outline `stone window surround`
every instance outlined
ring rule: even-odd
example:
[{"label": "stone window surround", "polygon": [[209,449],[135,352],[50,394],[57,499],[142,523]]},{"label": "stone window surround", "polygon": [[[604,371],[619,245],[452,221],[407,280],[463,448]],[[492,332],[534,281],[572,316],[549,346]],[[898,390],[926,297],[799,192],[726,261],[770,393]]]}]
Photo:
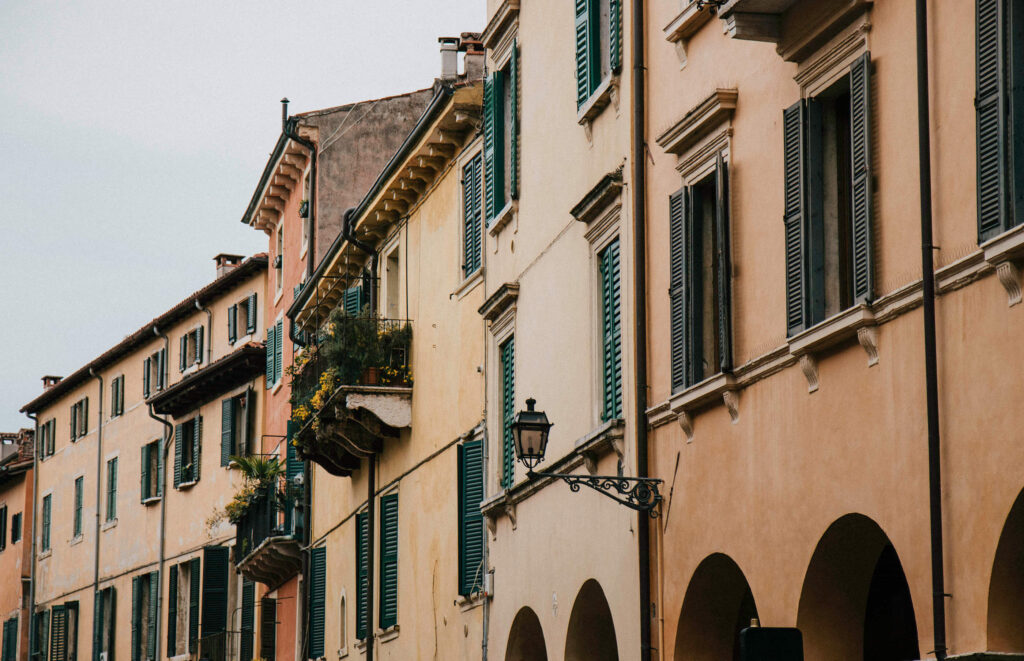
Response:
[{"label": "stone window surround", "polygon": [[[487,324],[488,330],[485,364],[492,367],[485,370],[485,386],[489,401],[502,402],[500,366],[501,362],[501,346],[515,334],[517,303],[520,285],[516,282],[503,284],[479,310]],[[501,470],[502,452],[488,449],[491,465],[488,469],[489,480],[485,487],[485,493],[503,493],[507,490],[499,489]],[[500,449],[502,441],[501,417],[500,412],[496,411],[492,421],[488,423],[491,427],[488,436],[496,440],[495,447]]]}]

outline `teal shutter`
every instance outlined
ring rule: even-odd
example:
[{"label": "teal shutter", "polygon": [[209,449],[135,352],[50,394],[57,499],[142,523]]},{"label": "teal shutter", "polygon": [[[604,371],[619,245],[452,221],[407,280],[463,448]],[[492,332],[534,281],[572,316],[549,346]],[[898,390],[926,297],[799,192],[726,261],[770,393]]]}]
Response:
[{"label": "teal shutter", "polygon": [[621,357],[620,272],[620,258],[619,241],[616,239],[601,252],[600,261],[602,312],[603,367],[603,400],[602,421],[622,417]]},{"label": "teal shutter", "polygon": [[169,572],[168,601],[167,636],[167,657],[176,656],[177,620],[178,586],[178,565],[171,565]]},{"label": "teal shutter", "polygon": [[249,296],[248,301],[247,317],[246,330],[247,334],[253,334],[256,332],[257,322],[257,294],[254,293]]},{"label": "teal shutter", "polygon": [[201,450],[202,426],[202,416],[196,416],[193,430],[194,435],[193,448],[193,455],[192,460],[193,464],[192,475],[192,481],[198,482],[200,478]]},{"label": "teal shutter", "polygon": [[581,107],[589,98],[600,82],[600,67],[598,61],[600,39],[597,33],[599,22],[597,15],[597,0],[575,0],[575,37],[576,59],[577,97],[577,106]]},{"label": "teal shutter", "polygon": [[286,460],[285,473],[287,481],[291,485],[295,484],[295,478],[303,473],[303,462],[297,456],[297,448],[293,445],[292,440],[299,427],[298,423],[288,419],[286,427]]},{"label": "teal shutter", "polygon": [[715,228],[717,267],[717,278],[719,367],[723,373],[732,369],[731,281],[732,270],[731,265],[728,182],[728,166],[719,152],[716,165],[716,193]]},{"label": "teal shutter", "polygon": [[144,360],[143,391],[144,399],[149,397],[151,390],[150,376],[151,372],[151,366],[152,362],[151,358],[147,358]]},{"label": "teal shutter", "polygon": [[265,343],[266,359],[266,370],[265,377],[266,387],[269,391],[274,385],[275,381],[275,350],[276,344],[275,340],[276,326],[272,326],[266,329],[266,339]]},{"label": "teal shutter", "polygon": [[[158,352],[158,368],[157,389],[162,390],[166,385],[166,371],[167,351],[165,347]],[[86,411],[87,409],[87,403],[86,405]],[[112,661],[109,658],[108,661]]]},{"label": "teal shutter", "polygon": [[188,365],[187,362],[187,334],[181,336],[179,342],[179,372],[183,372]]},{"label": "teal shutter", "polygon": [[43,499],[42,543],[42,550],[49,550],[50,548],[51,515],[52,495],[46,495]]},{"label": "teal shutter", "polygon": [[275,661],[276,655],[276,599],[264,598],[261,601],[261,617],[260,656],[266,661]]},{"label": "teal shutter", "polygon": [[159,571],[153,571],[149,573],[148,612],[147,620],[146,624],[148,633],[146,654],[148,659],[152,661],[156,660],[157,656],[156,631],[156,626],[158,618],[158,601],[160,589],[159,576]]},{"label": "teal shutter", "polygon": [[228,339],[229,343],[234,343],[237,339],[237,318],[238,308],[237,304],[231,305],[228,310]]},{"label": "teal shutter", "polygon": [[1007,225],[1008,210],[1007,151],[1005,130],[1007,105],[1006,54],[1006,14],[1003,0],[977,0],[976,72],[977,163],[978,229],[979,243],[1002,232]]},{"label": "teal shutter", "polygon": [[173,487],[178,489],[182,481],[183,445],[183,425],[179,424],[174,427],[175,439],[175,453],[174,466]]},{"label": "teal shutter", "polygon": [[502,374],[502,443],[501,486],[505,489],[511,488],[514,480],[514,442],[511,426],[514,419],[515,389],[514,344],[514,337],[508,339],[499,349]]},{"label": "teal shutter", "polygon": [[231,457],[235,451],[235,422],[237,407],[237,400],[232,398],[222,400],[222,426],[221,443],[220,466],[228,466]]},{"label": "teal shutter", "polygon": [[132,578],[132,604],[131,627],[131,657],[132,661],[140,661],[140,624],[141,604],[140,577],[137,576]]},{"label": "teal shutter", "polygon": [[282,377],[283,371],[283,321],[277,321],[275,335],[275,372],[274,379],[275,383],[279,382]]},{"label": "teal shutter", "polygon": [[84,494],[84,477],[79,477],[75,479],[74,488],[74,503],[73,526],[73,535],[76,537],[82,535],[82,514]]},{"label": "teal shutter", "polygon": [[510,170],[508,174],[510,181],[510,197],[517,200],[519,196],[519,97],[520,90],[519,75],[520,66],[519,61],[519,49],[517,38],[513,44],[509,63],[510,110],[508,120],[511,124],[509,133],[510,137],[509,151],[510,155]]},{"label": "teal shutter", "polygon": [[802,100],[783,111],[784,157],[783,169],[784,179],[784,205],[787,335],[791,336],[805,329],[808,323],[806,279],[805,232],[805,205],[803,183],[804,157],[804,109]]},{"label": "teal shutter", "polygon": [[243,577],[242,582],[242,596],[239,653],[239,661],[252,661],[253,656],[254,630],[254,607],[255,587],[252,581]]},{"label": "teal shutter", "polygon": [[355,317],[359,316],[362,310],[362,284],[355,285],[346,289],[343,296],[343,303],[345,314],[351,317]]},{"label": "teal shutter", "polygon": [[871,136],[870,53],[865,53],[851,65],[850,78],[851,101],[850,116],[851,131],[852,181],[851,193],[852,203],[851,221],[852,233],[852,274],[853,300],[858,303],[873,300],[872,247],[872,209]]},{"label": "teal shutter", "polygon": [[398,494],[390,494],[380,499],[380,614],[380,628],[387,629],[397,624],[398,596],[398,539],[399,535],[398,522],[399,511]]},{"label": "teal shutter", "polygon": [[483,573],[487,570],[482,566],[485,542],[483,517],[480,511],[480,502],[484,499],[483,440],[472,440],[458,446],[459,528],[459,594],[468,597],[482,586]]},{"label": "teal shutter", "polygon": [[326,547],[318,547],[310,550],[309,620],[309,657],[315,659],[324,656],[325,614],[326,590]]},{"label": "teal shutter", "polygon": [[150,444],[142,445],[141,452],[141,467],[140,476],[141,474],[140,491],[141,501],[144,501],[152,496],[149,489],[150,482],[149,479],[149,464]]},{"label": "teal shutter", "polygon": [[463,203],[464,207],[463,250],[463,268],[464,276],[468,276],[478,270],[481,264],[481,157],[478,153],[463,169]]},{"label": "teal shutter", "polygon": [[611,70],[615,73],[620,73],[622,66],[622,0],[609,0],[609,57]]},{"label": "teal shutter", "polygon": [[698,217],[697,208],[702,202],[697,191],[691,187],[687,189],[684,222],[684,247],[685,271],[684,294],[686,305],[686,322],[687,332],[685,336],[684,349],[686,356],[686,386],[698,383],[704,378],[703,349],[704,312],[703,305],[703,281],[705,274],[702,269],[701,247],[702,217]]},{"label": "teal shutter", "polygon": [[95,592],[93,617],[93,661],[100,661],[100,656],[103,650],[103,634],[104,630],[103,615],[103,590],[99,590]]},{"label": "teal shutter", "polygon": [[368,635],[368,583],[369,569],[368,546],[368,515],[365,511],[356,515],[356,569],[357,591],[356,633],[358,640],[365,640]]},{"label": "teal shutter", "polygon": [[151,446],[151,452],[155,450],[158,454],[157,459],[157,472],[156,495],[161,497],[163,494],[163,488],[165,477],[165,468],[164,464],[165,446],[163,440],[157,440]]},{"label": "teal shutter", "polygon": [[483,105],[484,121],[484,144],[483,148],[485,187],[485,198],[486,214],[488,225],[504,207],[504,97],[504,75],[500,70],[491,73],[485,81]]},{"label": "teal shutter", "polygon": [[202,610],[201,632],[203,637],[223,632],[227,629],[228,580],[228,548],[223,546],[204,547],[203,561]]},{"label": "teal shutter", "polygon": [[200,326],[195,330],[196,338],[196,364],[200,364],[203,362],[204,346],[204,326]]},{"label": "teal shutter", "polygon": [[670,271],[669,286],[670,308],[670,345],[671,387],[674,392],[686,386],[686,376],[687,360],[685,345],[687,332],[686,323],[685,273],[686,267],[684,235],[685,231],[685,190],[681,189],[669,197],[669,233]]},{"label": "teal shutter", "polygon": [[193,653],[197,652],[199,634],[200,614],[199,608],[200,602],[201,577],[200,576],[200,558],[192,558],[189,563],[189,585],[190,589],[189,602],[189,630],[188,634],[189,646],[188,644],[189,653]]},{"label": "teal shutter", "polygon": [[[51,641],[50,646],[50,661],[66,661],[68,657],[67,636],[67,608],[63,605],[56,605],[51,609],[50,628]],[[17,640],[16,620],[11,621],[16,625],[11,630],[12,653]],[[14,661],[13,653],[10,660]]]}]

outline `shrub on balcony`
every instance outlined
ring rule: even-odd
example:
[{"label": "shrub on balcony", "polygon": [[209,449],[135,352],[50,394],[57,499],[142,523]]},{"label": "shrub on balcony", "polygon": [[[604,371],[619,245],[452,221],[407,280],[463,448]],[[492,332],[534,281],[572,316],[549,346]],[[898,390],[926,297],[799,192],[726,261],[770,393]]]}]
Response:
[{"label": "shrub on balcony", "polygon": [[244,478],[243,484],[225,507],[225,514],[230,523],[237,524],[241,522],[250,508],[261,499],[265,498],[269,490],[275,485],[285,469],[276,456],[267,457],[263,456],[234,456],[230,459],[237,464]]}]

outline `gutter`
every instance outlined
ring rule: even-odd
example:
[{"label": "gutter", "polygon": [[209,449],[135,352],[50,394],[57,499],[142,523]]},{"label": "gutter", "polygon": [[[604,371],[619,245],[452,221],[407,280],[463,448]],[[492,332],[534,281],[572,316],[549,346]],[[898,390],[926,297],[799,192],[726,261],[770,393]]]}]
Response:
[{"label": "gutter", "polygon": [[40,452],[39,439],[39,424],[37,414],[30,413],[26,416],[34,422],[33,450],[33,483],[32,506],[31,545],[30,590],[29,602],[30,610],[29,616],[29,652],[37,648],[35,639],[36,633],[35,619],[36,615],[36,582],[37,548],[36,544],[38,504],[38,468]]},{"label": "gutter", "polygon": [[[173,425],[165,419],[155,415],[152,404],[148,404],[148,411],[149,417],[161,423],[165,427],[164,438],[162,439],[160,460],[165,470],[160,471],[161,481],[159,486],[161,497],[159,544],[159,571],[158,576],[164,577],[166,528],[165,523],[167,495],[166,489],[167,461],[168,453],[173,435]],[[155,635],[158,647],[161,640],[161,619],[160,614],[163,610],[163,592],[161,588],[158,592],[158,598]]]},{"label": "gutter", "polygon": [[97,450],[96,459],[97,463],[96,480],[96,503],[95,526],[94,561],[94,579],[93,584],[94,598],[93,602],[95,605],[98,592],[100,555],[101,511],[101,487],[103,452],[102,439],[103,417],[103,400],[104,382],[102,376],[96,373],[95,368],[89,367],[89,374],[99,381],[98,423],[97,428]]}]

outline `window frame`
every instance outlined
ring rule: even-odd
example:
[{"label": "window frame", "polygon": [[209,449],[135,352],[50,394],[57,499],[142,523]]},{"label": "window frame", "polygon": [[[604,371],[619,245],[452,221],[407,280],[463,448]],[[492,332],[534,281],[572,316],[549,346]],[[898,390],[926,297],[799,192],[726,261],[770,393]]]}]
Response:
[{"label": "window frame", "polygon": [[41,539],[40,544],[41,552],[47,552],[52,550],[52,493],[43,494],[42,503],[41,526]]},{"label": "window frame", "polygon": [[113,523],[117,521],[117,501],[118,479],[118,456],[114,456],[107,459],[106,464],[106,487],[105,492],[106,496],[104,514],[104,523]]},{"label": "window frame", "polygon": [[84,504],[84,475],[79,475],[75,477],[73,484],[73,539],[80,539],[83,535],[83,516],[82,516]]},{"label": "window frame", "polygon": [[124,375],[120,374],[111,380],[111,419],[118,417],[124,414]]}]

